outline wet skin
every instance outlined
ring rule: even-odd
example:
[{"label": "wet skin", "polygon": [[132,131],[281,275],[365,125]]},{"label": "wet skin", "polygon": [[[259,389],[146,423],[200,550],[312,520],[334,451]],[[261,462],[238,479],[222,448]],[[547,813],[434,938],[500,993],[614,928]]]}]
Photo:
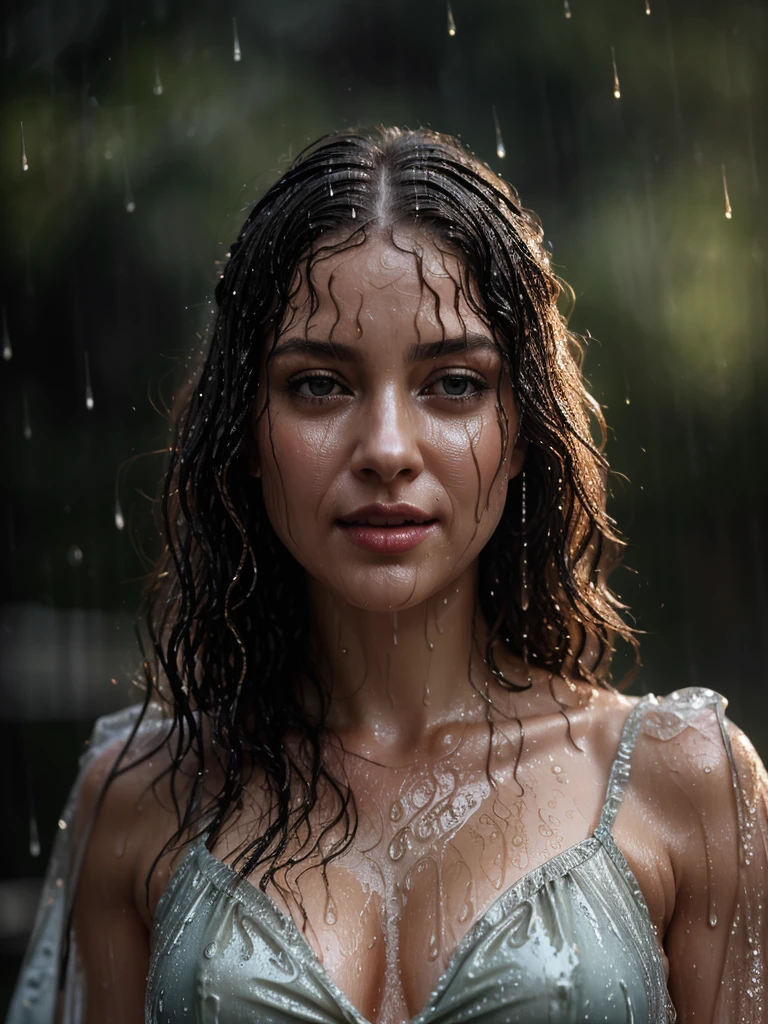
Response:
[{"label": "wet skin", "polygon": [[[306,279],[265,363],[254,419],[253,472],[260,475],[267,512],[281,540],[307,572],[316,627],[315,641],[335,698],[334,725],[375,721],[378,736],[389,735],[390,752],[411,750],[436,714],[473,696],[467,684],[467,662],[478,655],[471,638],[486,628],[476,617],[476,560],[501,518],[509,482],[522,468],[525,447],[515,443],[518,421],[512,390],[491,331],[467,302],[460,264],[413,230],[397,229],[392,241],[385,233],[315,264],[312,281],[319,305],[310,319]],[[407,504],[422,525],[363,526],[343,522],[365,507]],[[500,416],[507,419],[507,444],[503,440]],[[335,699],[350,696],[342,708]],[[373,744],[360,736],[369,753]]]}]

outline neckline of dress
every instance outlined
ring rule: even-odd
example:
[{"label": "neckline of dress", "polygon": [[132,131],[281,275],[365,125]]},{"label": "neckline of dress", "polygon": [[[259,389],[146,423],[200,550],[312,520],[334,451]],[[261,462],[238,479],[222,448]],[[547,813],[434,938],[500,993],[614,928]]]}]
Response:
[{"label": "neckline of dress", "polygon": [[[548,881],[562,877],[575,867],[585,862],[602,848],[611,857],[613,852],[606,848],[606,835],[623,862],[621,873],[626,882],[628,873],[639,892],[640,887],[611,835],[598,825],[589,835],[539,864],[498,894],[456,945],[445,968],[422,1008],[407,1024],[425,1024],[437,1001],[449,985],[467,951],[481,939],[483,932],[494,926],[492,919],[502,908],[508,913],[508,902],[516,903],[536,892]],[[267,908],[276,918],[282,929],[293,941],[294,951],[330,992],[342,1009],[353,1017],[355,1024],[373,1024],[352,1002],[331,976],[294,920],[280,908],[270,895],[208,850],[205,835],[200,835],[190,853],[196,853],[198,864],[215,884],[228,895],[257,909]]]}]

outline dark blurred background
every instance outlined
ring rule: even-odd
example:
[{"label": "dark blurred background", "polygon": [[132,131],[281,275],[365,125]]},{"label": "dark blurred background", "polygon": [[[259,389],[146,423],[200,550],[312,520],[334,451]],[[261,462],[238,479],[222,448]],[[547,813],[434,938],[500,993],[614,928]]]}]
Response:
[{"label": "dark blurred background", "polygon": [[167,442],[166,410],[207,326],[217,269],[249,206],[305,144],[326,131],[353,124],[425,125],[456,134],[510,180],[542,218],[555,267],[576,289],[572,327],[591,338],[585,371],[611,425],[608,454],[616,471],[611,509],[629,539],[627,565],[613,580],[643,629],[643,666],[632,692],[709,685],[729,697],[729,716],[746,730],[764,758],[768,755],[768,713],[763,697],[768,626],[766,488],[768,431],[766,317],[766,7],[757,0],[454,0],[451,13],[444,0],[121,0],[16,0],[5,5],[2,80],[2,357],[0,361],[4,494],[0,508],[0,797],[3,819],[0,859],[0,1013],[4,1008],[25,941],[54,827],[94,716],[139,698],[130,682],[138,662],[131,624],[147,560],[158,549],[150,512]]}]

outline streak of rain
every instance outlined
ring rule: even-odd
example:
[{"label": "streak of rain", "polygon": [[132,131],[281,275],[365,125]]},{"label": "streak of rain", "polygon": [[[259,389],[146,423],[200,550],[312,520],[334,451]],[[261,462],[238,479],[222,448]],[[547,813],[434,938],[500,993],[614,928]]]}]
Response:
[{"label": "streak of rain", "polygon": [[497,107],[493,106],[493,114],[495,130],[496,154],[499,159],[504,159],[506,156],[506,152],[496,108]]},{"label": "streak of rain", "polygon": [[21,168],[23,172],[28,171],[29,167],[26,150],[23,122],[20,122],[20,132],[21,154]]},{"label": "streak of rain", "polygon": [[448,35],[452,37],[456,35],[456,26],[450,0],[447,1],[447,29]]}]

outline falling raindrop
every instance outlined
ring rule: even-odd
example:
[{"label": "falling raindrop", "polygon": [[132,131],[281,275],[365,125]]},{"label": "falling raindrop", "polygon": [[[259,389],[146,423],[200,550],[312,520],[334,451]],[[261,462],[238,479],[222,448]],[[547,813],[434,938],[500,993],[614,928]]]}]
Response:
[{"label": "falling raindrop", "polygon": [[7,315],[5,307],[3,307],[2,326],[2,356],[5,361],[10,361],[12,357],[12,346],[7,324]]},{"label": "falling raindrop", "polygon": [[87,351],[85,354],[85,377],[86,381],[85,386],[85,402],[87,410],[93,410],[94,406],[94,400],[91,382],[89,359]]},{"label": "falling raindrop", "polygon": [[125,197],[124,204],[126,212],[131,213],[135,212],[136,205],[132,193],[130,178],[126,159],[124,166]]},{"label": "falling raindrop", "polygon": [[619,79],[617,68],[615,52],[615,49],[612,45],[611,49],[613,70],[613,94],[616,99],[619,99],[621,95]]},{"label": "falling raindrop", "polygon": [[506,150],[504,144],[497,112],[495,106],[493,106],[493,112],[495,129],[496,143],[496,154],[499,159],[504,159],[506,155]]},{"label": "falling raindrop", "polygon": [[155,96],[161,96],[163,93],[163,86],[159,70],[157,56],[154,57],[154,75],[153,92]]},{"label": "falling raindrop", "polygon": [[33,809],[31,808],[29,822],[29,849],[30,855],[34,858],[39,857],[41,850],[38,827],[36,817]]},{"label": "falling raindrop", "polygon": [[23,122],[20,122],[21,155],[21,166],[23,173],[29,170],[29,166],[26,152]]},{"label": "falling raindrop", "polygon": [[[67,554],[67,560],[70,566],[74,568],[79,567],[83,561],[83,553],[81,548],[77,545],[74,544],[69,547]],[[62,825],[60,822],[59,827],[61,828],[65,828],[66,824]]]},{"label": "falling raindrop", "polygon": [[456,35],[456,27],[451,4],[450,0],[447,1],[447,25],[448,35],[452,37]]},{"label": "falling raindrop", "polygon": [[116,494],[115,502],[114,519],[117,530],[122,531],[125,526],[125,521],[118,496]]},{"label": "falling raindrop", "polygon": [[645,0],[645,11],[646,15],[650,15],[651,13],[650,0]]},{"label": "falling raindrop", "polygon": [[238,32],[236,18],[232,17],[233,33],[233,59],[236,63],[241,61],[241,49]]},{"label": "falling raindrop", "polygon": [[564,17],[567,19],[571,19],[572,13],[570,5],[569,0],[564,0]]},{"label": "falling raindrop", "polygon": [[29,410],[28,398],[26,392],[23,393],[23,435],[26,440],[30,440],[32,437],[32,429]]},{"label": "falling raindrop", "polygon": [[725,218],[730,220],[732,217],[732,210],[730,202],[728,189],[727,185],[725,165],[722,165],[722,177],[724,193],[725,209]]}]

